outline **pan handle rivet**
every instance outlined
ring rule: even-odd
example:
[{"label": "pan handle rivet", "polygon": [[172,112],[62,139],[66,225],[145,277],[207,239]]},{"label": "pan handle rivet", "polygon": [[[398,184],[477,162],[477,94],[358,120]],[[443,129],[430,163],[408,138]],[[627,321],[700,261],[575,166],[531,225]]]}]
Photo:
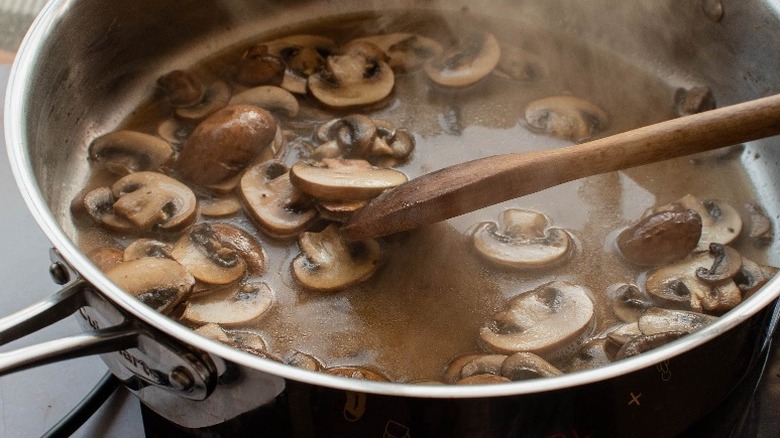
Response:
[{"label": "pan handle rivet", "polygon": [[67,284],[70,280],[70,276],[68,271],[66,267],[62,264],[58,262],[50,264],[49,271],[51,276],[56,284],[61,285]]},{"label": "pan handle rivet", "polygon": [[190,389],[194,384],[194,379],[187,370],[181,367],[176,367],[170,372],[169,377],[170,386],[174,389],[181,391],[186,391]]}]

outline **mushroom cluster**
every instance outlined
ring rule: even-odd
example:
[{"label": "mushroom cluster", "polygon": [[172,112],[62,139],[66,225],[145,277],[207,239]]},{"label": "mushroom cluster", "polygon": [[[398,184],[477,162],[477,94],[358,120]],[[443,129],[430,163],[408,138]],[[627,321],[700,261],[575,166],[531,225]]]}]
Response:
[{"label": "mushroom cluster", "polygon": [[[416,131],[415,113],[398,115],[412,98],[412,105],[488,96],[509,82],[519,87],[536,86],[553,67],[523,46],[510,44],[474,24],[461,26],[464,32],[396,32],[371,35],[347,31],[347,41],[303,32],[252,43],[227,56],[214,57],[218,68],[206,65],[170,71],[157,79],[152,103],[119,129],[98,136],[86,147],[93,174],[87,187],[71,201],[71,213],[78,226],[99,237],[88,241],[88,257],[109,279],[144,303],[210,338],[247,352],[308,370],[384,382],[395,373],[374,364],[359,346],[332,358],[321,350],[305,353],[315,342],[299,346],[270,333],[295,319],[288,306],[299,305],[318,309],[364,307],[357,324],[371,325],[384,301],[360,301],[405,260],[400,250],[415,234],[357,241],[346,238],[339,227],[377,196],[408,181],[406,172],[427,171],[440,163],[425,161],[446,148],[427,150],[429,133]],[[759,204],[745,204],[741,210],[719,200],[700,200],[690,195],[652,210],[614,234],[615,262],[632,272],[604,292],[569,273],[583,256],[583,235],[553,225],[551,218],[539,211],[509,207],[495,221],[485,221],[457,234],[465,257],[486,276],[523,283],[499,291],[487,310],[457,309],[475,314],[467,348],[440,360],[441,373],[425,383],[482,384],[551,377],[629,357],[698,330],[754,293],[778,271],[746,259],[733,245],[741,235],[762,248],[773,242],[772,220]],[[525,96],[510,118],[526,130],[568,141],[584,142],[609,128],[607,112],[587,98],[574,96],[554,85],[541,100],[537,91]],[[715,105],[709,88],[680,89],[671,105],[679,115],[705,111]],[[472,108],[448,105],[445,134],[463,133]],[[426,279],[419,284],[421,294],[437,286]],[[613,326],[607,327],[599,320],[606,313]],[[481,154],[481,144],[464,154]],[[386,294],[393,288],[376,288]]]}]

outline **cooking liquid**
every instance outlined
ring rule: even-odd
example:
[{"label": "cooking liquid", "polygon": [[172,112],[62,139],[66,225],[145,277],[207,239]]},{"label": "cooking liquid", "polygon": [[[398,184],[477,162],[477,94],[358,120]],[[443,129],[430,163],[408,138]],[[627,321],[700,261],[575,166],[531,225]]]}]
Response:
[{"label": "cooking liquid", "polygon": [[[263,235],[243,213],[228,219],[198,218],[207,222],[228,222],[256,235],[266,251],[266,271],[261,278],[275,291],[276,305],[253,328],[265,333],[270,352],[285,359],[298,350],[319,358],[326,366],[359,365],[379,371],[396,382],[439,380],[448,361],[467,352],[480,351],[479,330],[510,298],[553,280],[568,280],[589,288],[597,304],[595,334],[620,322],[611,309],[607,288],[618,283],[636,283],[643,272],[622,260],[613,247],[617,231],[639,218],[646,209],[674,201],[689,193],[703,199],[721,199],[741,210],[745,202],[755,202],[755,196],[743,173],[740,153],[717,152],[690,158],[683,158],[571,182],[418,230],[382,239],[383,257],[381,267],[368,281],[338,292],[324,293],[301,288],[291,274],[291,261],[299,252],[296,240],[276,240]],[[419,33],[445,44],[465,28],[490,29],[502,44],[503,56],[522,52],[532,78],[520,81],[493,74],[466,89],[445,89],[431,84],[422,70],[397,74],[393,99],[383,108],[357,111],[387,121],[413,134],[417,144],[410,161],[398,167],[411,178],[459,162],[495,154],[562,147],[571,144],[527,129],[523,112],[529,101],[566,93],[591,101],[609,114],[609,127],[597,136],[606,136],[674,117],[674,87],[664,78],[638,69],[618,57],[549,32],[465,13],[449,17],[400,14],[396,16],[371,16],[337,17],[320,23],[285,29],[285,34],[309,33],[328,36],[343,44],[358,36],[402,31]],[[519,271],[497,267],[479,257],[470,245],[469,231],[476,223],[497,220],[502,209],[521,208],[542,212],[573,235],[577,246],[567,261],[550,269]],[[311,142],[314,131],[321,123],[350,113],[326,110],[311,97],[298,96],[302,109],[294,120],[279,118],[280,126],[289,133],[287,149],[281,158],[289,165],[305,156],[304,143]],[[192,68],[203,78],[221,78],[230,82],[237,61],[250,42],[245,42]],[[127,119],[122,127],[155,133],[159,122],[173,114],[165,103],[155,99]],[[115,236],[93,228],[81,227],[79,241],[85,252],[100,246],[124,246],[137,236]],[[747,258],[765,264],[767,248],[756,248],[744,233],[733,245]],[[110,184],[115,178],[95,169],[90,185]],[[172,244],[179,235],[153,235]],[[257,43],[279,37],[278,33],[258,36]]]}]

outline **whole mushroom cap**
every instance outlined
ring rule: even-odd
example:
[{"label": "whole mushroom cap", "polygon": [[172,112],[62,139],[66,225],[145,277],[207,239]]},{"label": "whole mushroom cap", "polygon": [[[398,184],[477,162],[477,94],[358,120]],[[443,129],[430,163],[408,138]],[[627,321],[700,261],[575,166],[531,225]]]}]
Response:
[{"label": "whole mushroom cap", "polygon": [[217,184],[237,175],[256,156],[272,143],[276,135],[277,123],[272,114],[264,109],[248,105],[231,105],[214,113],[202,121],[183,145],[177,164],[177,170],[182,178],[195,184],[204,185]]}]

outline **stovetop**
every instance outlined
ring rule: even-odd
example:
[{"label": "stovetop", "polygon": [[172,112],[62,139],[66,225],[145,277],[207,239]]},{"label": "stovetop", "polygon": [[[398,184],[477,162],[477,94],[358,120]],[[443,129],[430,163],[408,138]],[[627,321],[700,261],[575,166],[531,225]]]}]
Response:
[{"label": "stovetop", "polygon": [[[81,400],[101,378],[108,369],[98,357],[88,357],[45,366],[0,377],[0,436],[7,437],[41,436]],[[17,190],[4,149],[4,135],[1,122],[3,111],[0,107],[0,187],[0,203],[3,207],[0,217],[0,274],[4,290],[0,294],[0,318],[44,298],[57,290],[48,273],[48,252],[50,244],[27,210]],[[749,410],[744,408],[746,423],[740,436],[776,437],[780,428],[780,331],[775,337],[775,345]],[[139,401],[121,387],[76,433],[75,437],[146,437]],[[0,50],[0,96],[4,96],[10,68],[10,53],[3,54],[3,49],[12,51],[32,18],[31,14],[8,13],[9,8],[20,8],[18,0],[0,0]],[[0,348],[0,352],[42,341],[81,332],[75,318],[68,318],[33,335]],[[37,11],[44,1],[36,0],[27,4],[24,12]]]}]

